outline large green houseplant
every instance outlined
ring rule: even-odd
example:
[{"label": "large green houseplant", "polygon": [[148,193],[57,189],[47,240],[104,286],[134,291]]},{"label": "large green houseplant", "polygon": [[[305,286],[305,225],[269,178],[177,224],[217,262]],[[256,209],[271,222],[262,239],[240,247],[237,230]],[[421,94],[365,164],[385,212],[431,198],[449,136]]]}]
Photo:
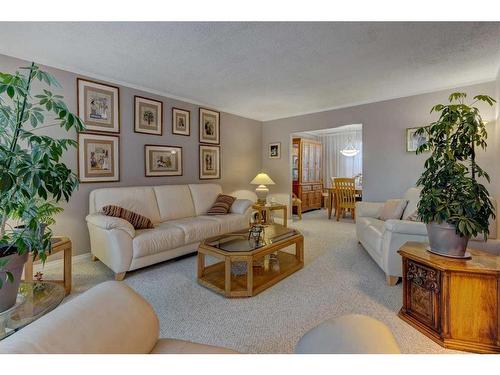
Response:
[{"label": "large green houseplant", "polygon": [[[45,230],[45,225],[53,223],[52,216],[61,210],[56,205],[59,200],[63,199],[67,201],[78,185],[77,176],[60,160],[67,148],[76,146],[76,141],[69,139],[55,139],[49,136],[39,134],[37,130],[53,126],[59,126],[67,131],[73,128],[79,131],[85,129],[79,117],[70,112],[60,96],[48,90],[51,86],[60,87],[56,79],[33,63],[28,67],[23,68],[13,74],[0,73],[0,311],[7,309],[15,303],[19,281],[27,255],[38,256],[43,262],[51,248],[51,229]],[[34,84],[41,88],[35,96],[32,92]],[[12,227],[11,221],[15,221],[20,226]]]},{"label": "large green houseplant", "polygon": [[430,110],[439,114],[438,120],[418,130],[416,134],[428,136],[428,141],[417,148],[417,154],[431,150],[431,154],[425,163],[425,170],[417,182],[422,189],[418,206],[418,216],[426,223],[429,236],[430,250],[440,254],[459,258],[466,257],[465,253],[469,237],[480,235],[489,236],[489,218],[495,215],[493,206],[486,188],[479,180],[491,181],[488,175],[476,162],[476,149],[486,150],[487,130],[475,103],[482,102],[492,106],[495,100],[487,95],[476,95],[472,103],[466,104],[466,93],[452,93],[449,98],[449,105],[437,104]]}]

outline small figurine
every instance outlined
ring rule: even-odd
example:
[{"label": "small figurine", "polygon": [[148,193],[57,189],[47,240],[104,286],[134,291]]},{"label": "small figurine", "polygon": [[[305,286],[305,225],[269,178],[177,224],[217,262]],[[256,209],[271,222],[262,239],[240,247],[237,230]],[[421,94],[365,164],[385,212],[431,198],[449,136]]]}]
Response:
[{"label": "small figurine", "polygon": [[252,239],[257,244],[261,243],[262,238],[263,233],[264,235],[264,229],[265,229],[264,225],[259,224],[255,224],[254,226],[253,224],[249,230],[248,240]]}]

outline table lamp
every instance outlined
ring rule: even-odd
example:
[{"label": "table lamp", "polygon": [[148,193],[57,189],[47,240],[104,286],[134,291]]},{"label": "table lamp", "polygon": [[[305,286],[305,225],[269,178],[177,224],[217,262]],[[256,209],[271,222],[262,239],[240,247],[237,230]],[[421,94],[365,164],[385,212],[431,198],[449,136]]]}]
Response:
[{"label": "table lamp", "polygon": [[268,185],[273,185],[275,184],[273,180],[265,173],[259,173],[251,182],[251,184],[255,185],[259,185],[256,189],[255,191],[258,198],[258,203],[261,204],[266,204],[266,199],[269,192],[269,189],[265,186]]}]

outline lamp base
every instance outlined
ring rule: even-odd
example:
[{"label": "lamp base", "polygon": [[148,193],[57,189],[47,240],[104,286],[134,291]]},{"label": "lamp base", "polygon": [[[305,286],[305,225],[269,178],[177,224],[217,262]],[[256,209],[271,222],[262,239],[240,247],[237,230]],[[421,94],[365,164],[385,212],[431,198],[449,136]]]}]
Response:
[{"label": "lamp base", "polygon": [[266,204],[267,200],[267,196],[269,192],[269,189],[264,185],[260,185],[256,188],[255,192],[257,196],[258,200],[257,201],[258,204]]}]

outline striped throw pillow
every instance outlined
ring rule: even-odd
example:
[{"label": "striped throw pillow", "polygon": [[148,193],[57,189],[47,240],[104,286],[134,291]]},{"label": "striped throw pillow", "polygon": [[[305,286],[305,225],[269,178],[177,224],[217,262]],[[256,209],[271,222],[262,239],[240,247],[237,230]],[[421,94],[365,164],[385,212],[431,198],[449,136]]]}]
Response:
[{"label": "striped throw pillow", "polygon": [[108,205],[103,207],[101,211],[104,215],[109,216],[121,218],[127,221],[136,229],[150,229],[154,228],[154,227],[150,219],[132,211],[130,211],[121,207],[112,205]]},{"label": "striped throw pillow", "polygon": [[220,194],[219,194],[215,202],[212,206],[208,211],[207,214],[210,215],[223,215],[228,214],[230,210],[232,205],[236,199],[236,198],[228,195]]}]

